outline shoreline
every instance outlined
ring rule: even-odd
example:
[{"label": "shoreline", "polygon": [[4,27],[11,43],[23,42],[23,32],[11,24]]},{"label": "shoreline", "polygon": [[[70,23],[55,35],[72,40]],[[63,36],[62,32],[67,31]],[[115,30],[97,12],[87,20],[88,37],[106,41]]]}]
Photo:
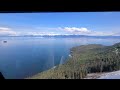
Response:
[{"label": "shoreline", "polygon": [[[36,74],[29,77],[24,78],[26,79],[30,79],[30,78],[38,75],[46,71],[54,69],[58,66],[61,64],[57,65],[56,65],[47,70],[41,72]],[[69,53],[68,58],[71,58],[73,56],[70,54]],[[71,53],[72,53],[71,49],[70,52]]]}]

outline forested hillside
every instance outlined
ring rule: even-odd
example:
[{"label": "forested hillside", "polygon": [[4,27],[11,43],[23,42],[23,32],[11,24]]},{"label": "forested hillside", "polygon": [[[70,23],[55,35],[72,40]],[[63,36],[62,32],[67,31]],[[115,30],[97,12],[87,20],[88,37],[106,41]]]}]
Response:
[{"label": "forested hillside", "polygon": [[116,43],[118,44],[115,44],[111,46],[105,46],[97,44],[83,45],[71,48],[71,56],[73,56],[69,58],[69,59],[65,64],[57,66],[58,67],[54,68],[51,69],[38,74],[32,77],[29,77],[29,79],[81,79],[85,77],[88,73],[103,72],[108,72],[115,71],[120,69],[120,43]]}]

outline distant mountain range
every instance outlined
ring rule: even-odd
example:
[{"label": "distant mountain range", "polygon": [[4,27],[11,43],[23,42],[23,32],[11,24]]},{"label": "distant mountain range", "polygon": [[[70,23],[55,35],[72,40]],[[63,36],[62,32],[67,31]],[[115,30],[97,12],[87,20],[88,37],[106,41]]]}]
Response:
[{"label": "distant mountain range", "polygon": [[[93,38],[91,37],[98,38],[102,38],[100,37],[107,38],[120,38],[120,36],[95,36],[81,35],[22,35],[18,36],[6,36],[9,37],[50,37],[63,38],[75,38],[82,37],[86,37]],[[5,37],[5,36],[4,35],[4,37]]]},{"label": "distant mountain range", "polygon": [[96,38],[102,38],[100,37],[105,38],[118,38],[119,37],[120,39],[120,36],[95,36],[81,35],[24,35],[24,37],[48,37],[49,39],[49,37],[62,38],[74,38],[83,37]]}]

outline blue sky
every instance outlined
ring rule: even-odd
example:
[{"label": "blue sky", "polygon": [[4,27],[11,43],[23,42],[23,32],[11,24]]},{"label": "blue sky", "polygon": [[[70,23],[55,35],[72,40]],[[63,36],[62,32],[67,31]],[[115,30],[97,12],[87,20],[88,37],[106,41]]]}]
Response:
[{"label": "blue sky", "polygon": [[53,13],[49,13],[45,12],[47,13],[0,13],[0,35],[42,35],[47,34],[51,35],[64,34],[72,34],[89,35],[103,35],[101,36],[110,35],[116,35],[116,36],[120,35],[120,12],[69,12]]}]

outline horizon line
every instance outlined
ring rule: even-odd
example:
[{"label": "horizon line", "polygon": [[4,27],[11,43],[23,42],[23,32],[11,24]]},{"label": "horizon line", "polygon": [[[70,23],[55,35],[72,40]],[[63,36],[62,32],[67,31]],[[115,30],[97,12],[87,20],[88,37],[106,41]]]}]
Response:
[{"label": "horizon line", "polygon": [[59,34],[53,35],[45,34],[47,35],[0,35],[0,37],[19,37],[28,36],[39,37],[50,36],[48,37],[61,36],[86,36],[93,37],[94,36],[94,37],[98,36],[103,37],[107,36],[110,37],[120,37],[120,35],[79,35],[77,34],[78,35],[72,34],[61,34],[57,35]]}]

